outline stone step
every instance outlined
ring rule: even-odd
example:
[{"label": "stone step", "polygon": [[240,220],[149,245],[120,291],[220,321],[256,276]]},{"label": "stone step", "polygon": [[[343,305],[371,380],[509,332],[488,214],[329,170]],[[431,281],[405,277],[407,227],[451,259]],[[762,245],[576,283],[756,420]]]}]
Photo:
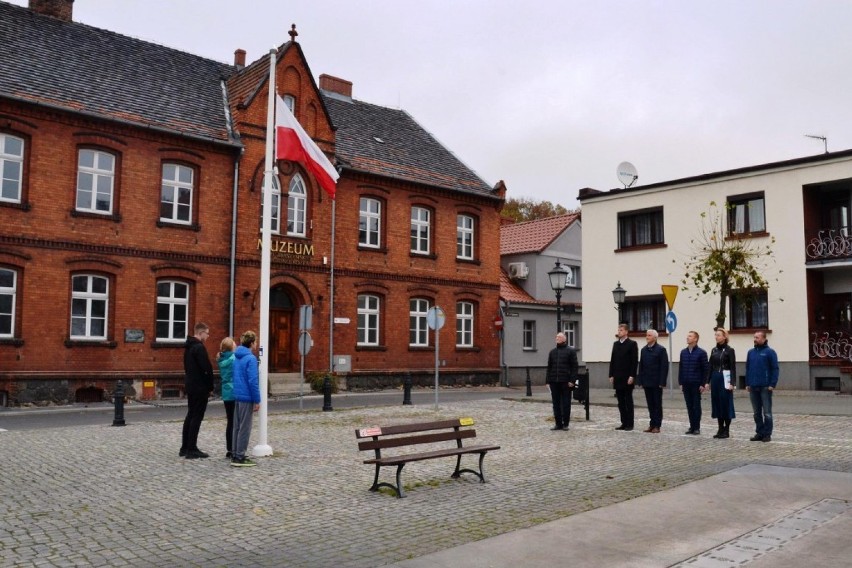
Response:
[{"label": "stone step", "polygon": [[[269,393],[273,395],[300,393],[300,373],[269,373]],[[302,391],[305,395],[310,393],[310,386],[306,384],[302,387]]]}]

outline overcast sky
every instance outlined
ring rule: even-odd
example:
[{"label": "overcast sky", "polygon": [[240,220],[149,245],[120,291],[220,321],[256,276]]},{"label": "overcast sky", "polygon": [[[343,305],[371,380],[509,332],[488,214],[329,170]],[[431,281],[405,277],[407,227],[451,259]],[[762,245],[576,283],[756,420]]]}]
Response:
[{"label": "overcast sky", "polygon": [[249,63],[289,39],[287,32],[293,22],[315,79],[323,72],[352,81],[354,99],[405,110],[491,185],[504,179],[510,197],[527,197],[575,207],[578,190],[584,186],[604,190],[620,187],[615,168],[624,160],[635,164],[641,185],[734,168],[823,153],[823,143],[803,135],[827,136],[829,152],[852,148],[852,2],[845,0],[712,0],[626,1],[522,0],[75,0],[74,20],[231,64],[235,48],[246,49]]}]

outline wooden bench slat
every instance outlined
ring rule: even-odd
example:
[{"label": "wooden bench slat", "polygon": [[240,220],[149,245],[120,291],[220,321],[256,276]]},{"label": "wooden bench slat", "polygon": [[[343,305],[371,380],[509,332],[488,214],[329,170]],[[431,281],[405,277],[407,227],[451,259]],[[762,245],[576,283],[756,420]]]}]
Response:
[{"label": "wooden bench slat", "polygon": [[480,453],[500,449],[500,446],[486,445],[480,445],[478,446],[470,446],[458,448],[452,448],[419,453],[415,454],[408,454],[376,459],[375,458],[363,461],[365,464],[396,465],[409,462],[426,460],[441,457],[447,457],[471,453]]},{"label": "wooden bench slat", "polygon": [[472,429],[452,431],[419,435],[405,436],[390,438],[382,438],[378,440],[371,440],[359,442],[358,446],[360,451],[399,447],[420,444],[440,442],[452,440],[474,438],[476,437],[476,431]]},{"label": "wooden bench slat", "polygon": [[[461,426],[460,419],[454,419],[452,420],[447,420],[424,423],[419,423],[395,425],[381,427],[381,435],[391,435],[442,429],[448,428],[452,428]],[[361,429],[355,429],[356,438],[372,437],[369,435],[365,436],[361,435]]]}]

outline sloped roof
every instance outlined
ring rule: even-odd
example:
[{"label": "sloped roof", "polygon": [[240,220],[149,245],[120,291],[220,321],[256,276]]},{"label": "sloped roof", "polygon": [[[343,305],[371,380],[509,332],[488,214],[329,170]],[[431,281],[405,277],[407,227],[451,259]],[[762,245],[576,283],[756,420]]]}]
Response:
[{"label": "sloped roof", "polygon": [[537,300],[512,281],[505,270],[501,270],[500,279],[500,298],[505,301],[511,303],[523,303],[538,304],[542,303]]},{"label": "sloped roof", "polygon": [[0,98],[13,99],[124,122],[229,144],[239,144],[230,129],[222,81],[235,71],[232,66],[169,48],[75,22],[67,22],[37,14],[26,8],[0,2]]},{"label": "sloped roof", "polygon": [[580,216],[578,212],[531,221],[502,225],[500,232],[500,255],[518,254],[542,251],[572,223]]},{"label": "sloped roof", "polygon": [[491,187],[424,129],[405,111],[388,108],[355,100],[344,100],[324,92],[323,97],[333,123],[336,127],[336,155],[345,167],[376,175],[458,191],[496,196]]}]

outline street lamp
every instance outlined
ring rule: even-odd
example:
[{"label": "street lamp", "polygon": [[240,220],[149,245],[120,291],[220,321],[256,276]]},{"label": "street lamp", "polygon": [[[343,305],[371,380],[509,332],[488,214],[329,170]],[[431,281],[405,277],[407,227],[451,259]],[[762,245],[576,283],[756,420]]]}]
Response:
[{"label": "street lamp", "polygon": [[622,320],[622,316],[621,309],[622,305],[625,301],[626,295],[626,290],[621,287],[620,281],[618,281],[616,288],[612,290],[613,299],[616,305],[616,309],[618,310],[619,314],[619,324]]},{"label": "street lamp", "polygon": [[552,270],[548,272],[551,288],[554,290],[556,298],[557,324],[557,333],[562,332],[561,303],[561,296],[562,292],[567,286],[567,282],[569,274],[568,270],[560,264],[559,260],[557,259],[555,266]]}]

